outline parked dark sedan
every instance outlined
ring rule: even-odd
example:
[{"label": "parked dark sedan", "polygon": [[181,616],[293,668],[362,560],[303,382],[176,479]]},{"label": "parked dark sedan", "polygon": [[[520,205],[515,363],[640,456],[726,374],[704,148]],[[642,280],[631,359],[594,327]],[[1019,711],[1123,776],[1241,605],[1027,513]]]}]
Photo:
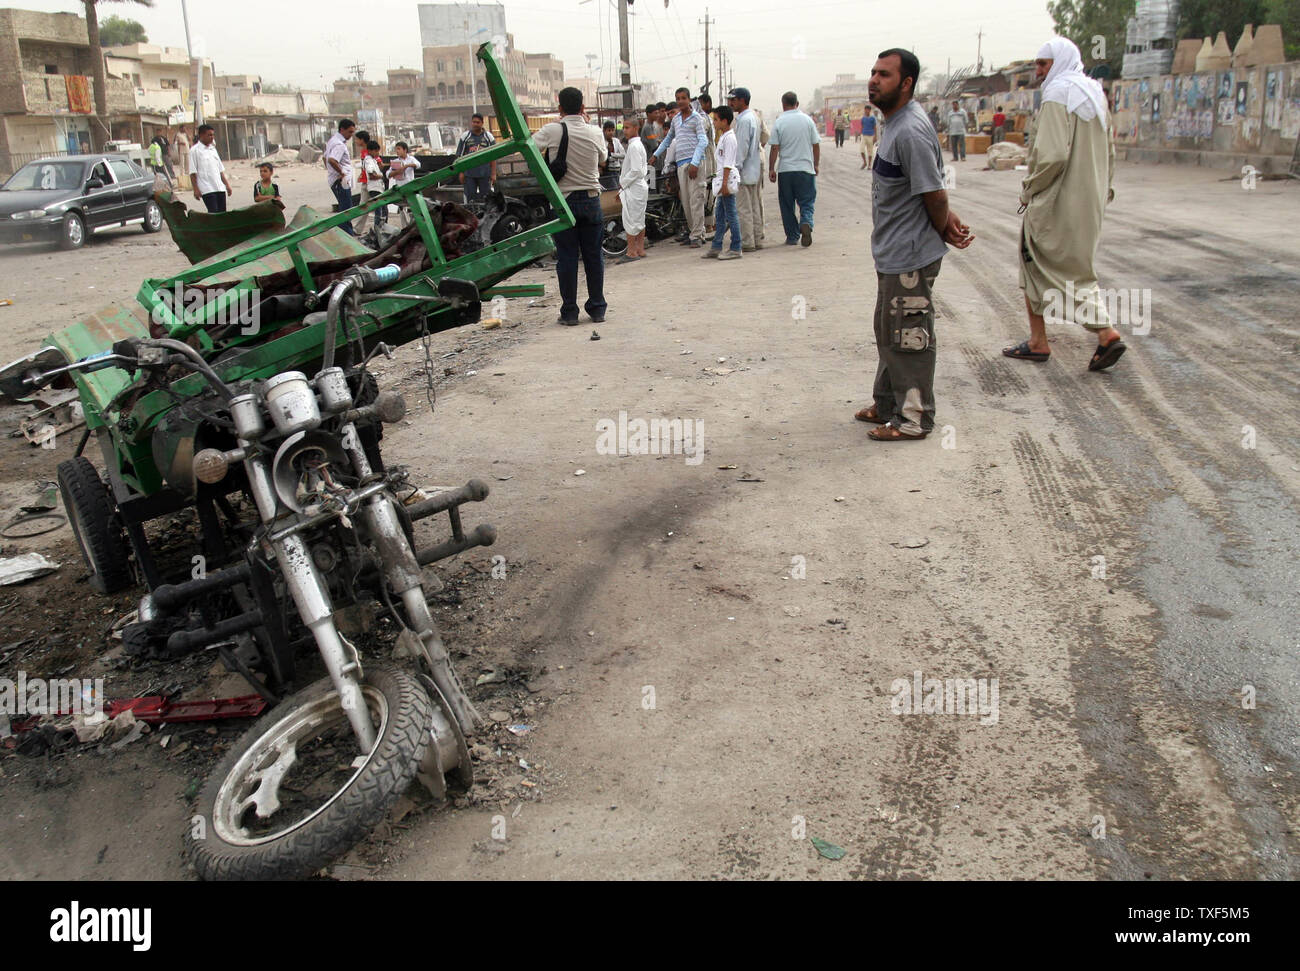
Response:
[{"label": "parked dark sedan", "polygon": [[19,169],[0,189],[0,243],[21,243],[45,240],[56,242],[62,249],[79,249],[92,232],[139,222],[147,233],[158,232],[163,222],[161,209],[153,199],[154,177],[124,155],[98,154],[51,157],[31,162]]}]

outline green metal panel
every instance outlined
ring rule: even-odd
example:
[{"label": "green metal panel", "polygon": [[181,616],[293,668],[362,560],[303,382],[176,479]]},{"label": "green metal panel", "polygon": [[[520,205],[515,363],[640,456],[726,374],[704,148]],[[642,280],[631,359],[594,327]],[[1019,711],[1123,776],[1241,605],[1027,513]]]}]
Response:
[{"label": "green metal panel", "polygon": [[[485,297],[539,295],[544,291],[537,285],[501,285],[516,271],[555,250],[551,235],[574,225],[573,215],[548,170],[488,43],[477,49],[504,137],[493,146],[402,187],[396,187],[348,211],[321,216],[304,206],[286,229],[267,232],[232,250],[216,254],[172,278],[144,280],[137,297],[140,308],[111,308],[53,336],[47,342],[74,360],[103,351],[124,336],[148,336],[150,320],[172,337],[197,343],[223,379],[230,383],[267,378],[287,370],[308,370],[322,358],[325,323],[287,322],[277,331],[235,337],[215,347],[206,323],[216,319],[237,320],[239,297],[254,287],[256,277],[292,269],[306,288],[315,289],[311,265],[341,258],[373,256],[372,252],[337,227],[369,211],[403,200],[408,204],[433,266],[389,288],[390,293],[436,297],[439,281],[447,277],[471,280]],[[423,193],[469,168],[519,152],[556,212],[555,217],[522,233],[448,261]],[[105,428],[111,433],[123,480],[146,496],[163,488],[162,476],[152,459],[151,436],[156,425],[179,399],[206,393],[204,379],[192,374],[141,397],[123,414],[112,401],[134,379],[120,369],[108,369],[76,378],[86,410],[88,428]],[[436,332],[465,322],[448,304],[418,304],[398,299],[378,299],[365,306],[374,316],[361,319],[363,337],[398,345],[418,338],[425,327]],[[230,284],[230,290],[196,310],[174,314],[161,294],[183,294],[187,284]],[[339,346],[347,342],[342,331],[335,336]]]}]

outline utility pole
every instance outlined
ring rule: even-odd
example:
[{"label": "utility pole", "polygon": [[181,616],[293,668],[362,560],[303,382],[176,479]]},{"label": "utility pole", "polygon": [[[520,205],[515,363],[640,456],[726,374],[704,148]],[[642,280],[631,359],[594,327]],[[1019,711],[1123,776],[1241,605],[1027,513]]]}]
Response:
[{"label": "utility pole", "polygon": [[[725,58],[722,46],[718,44],[718,76],[720,87],[724,84],[725,73],[724,68],[724,64]],[[720,104],[724,103],[723,95],[725,94],[725,90],[720,90],[716,99],[716,103]]]},{"label": "utility pole", "polygon": [[470,82],[470,86],[472,101],[472,112],[477,115],[477,100],[475,70],[475,59],[471,41],[471,36],[469,32],[469,21],[466,17],[464,24],[466,35],[466,42],[468,57],[468,63]]},{"label": "utility pole", "polygon": [[628,9],[628,0],[619,0],[620,79],[623,89],[623,109],[625,116],[631,114],[633,110],[630,63]]},{"label": "utility pole", "polygon": [[977,35],[977,74],[982,75],[982,26]]},{"label": "utility pole", "polygon": [[203,80],[203,72],[202,59],[200,58],[196,69],[192,48],[186,2],[182,0],[182,12],[187,44],[187,49],[190,59],[192,81],[197,78],[193,85],[194,93],[193,122],[197,125],[203,123],[202,104]]},{"label": "utility pole", "polygon": [[[702,22],[705,28],[704,41],[704,62],[705,76],[704,89],[707,90],[709,85],[709,60],[710,52],[709,33],[710,21],[708,8],[706,6],[706,15]],[[715,19],[712,23],[716,23]]]}]

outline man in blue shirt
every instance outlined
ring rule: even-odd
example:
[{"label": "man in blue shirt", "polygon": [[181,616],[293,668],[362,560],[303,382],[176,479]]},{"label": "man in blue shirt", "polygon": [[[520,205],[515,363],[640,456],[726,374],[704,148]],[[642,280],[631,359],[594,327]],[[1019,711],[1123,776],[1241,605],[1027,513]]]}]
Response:
[{"label": "man in blue shirt", "polygon": [[681,86],[675,94],[678,111],[672,120],[669,132],[654,154],[655,160],[665,156],[677,165],[679,196],[687,221],[687,238],[683,242],[694,248],[702,247],[704,238],[704,205],[708,188],[700,173],[700,166],[709,143],[704,116],[693,108],[689,89]]},{"label": "man in blue shirt", "polygon": [[[820,160],[820,134],[812,118],[798,109],[798,100],[794,92],[786,92],[782,97],[783,114],[776,119],[771,132],[770,181],[778,183],[778,198],[787,245],[811,246],[816,186]],[[798,218],[795,212],[796,202],[799,208]]]},{"label": "man in blue shirt", "polygon": [[762,218],[759,191],[759,181],[762,170],[759,121],[750,104],[751,96],[748,88],[738,87],[728,91],[728,103],[735,115],[733,130],[737,140],[737,165],[740,171],[741,186],[737,201],[744,252],[750,252],[760,248]]},{"label": "man in blue shirt", "polygon": [[876,140],[876,118],[869,104],[864,110],[864,114],[861,120],[861,154],[863,161],[862,168],[866,169],[874,160]]}]

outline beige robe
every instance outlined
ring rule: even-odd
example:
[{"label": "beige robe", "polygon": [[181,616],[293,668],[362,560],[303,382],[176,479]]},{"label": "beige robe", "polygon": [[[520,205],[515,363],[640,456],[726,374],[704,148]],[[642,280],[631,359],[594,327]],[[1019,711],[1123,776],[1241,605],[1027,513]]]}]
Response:
[{"label": "beige robe", "polygon": [[1114,146],[1109,129],[1099,116],[1087,122],[1058,102],[1045,102],[1040,109],[1027,162],[1029,169],[1019,200],[1027,207],[1022,225],[1020,283],[1035,314],[1050,312],[1094,331],[1111,326],[1105,300],[1100,293],[1094,265],[1105,205],[1113,198]]}]

